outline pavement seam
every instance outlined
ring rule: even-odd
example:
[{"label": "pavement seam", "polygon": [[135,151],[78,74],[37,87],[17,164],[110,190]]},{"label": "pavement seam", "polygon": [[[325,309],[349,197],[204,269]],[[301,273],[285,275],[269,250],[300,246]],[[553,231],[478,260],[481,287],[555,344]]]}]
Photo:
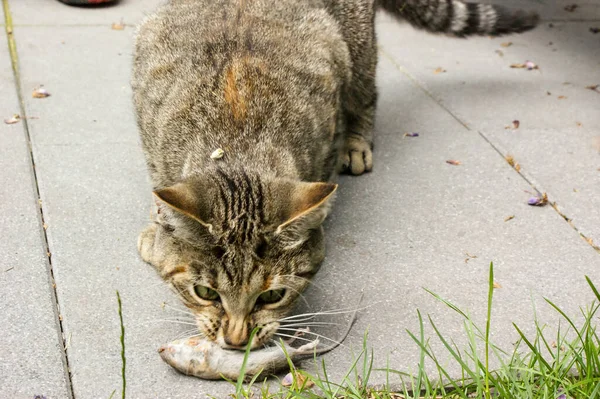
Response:
[{"label": "pavement seam", "polygon": [[[394,58],[379,46],[378,50],[396,69],[409,79],[440,107],[450,115],[454,119],[469,131],[473,131],[468,124],[443,104],[433,93],[429,91],[424,83],[420,81],[400,64],[398,64]],[[531,176],[524,174],[521,170],[517,170],[517,168],[507,160],[508,151],[503,151],[500,146],[492,142],[484,133],[477,129],[479,136],[485,140],[509,165],[522,179],[536,191],[540,198],[546,192],[539,183],[535,182]],[[587,237],[578,227],[574,225],[572,220],[559,209],[556,202],[547,201],[548,203],[561,218],[565,220],[570,227],[589,245],[600,255],[600,243],[595,244],[591,237]]]},{"label": "pavement seam", "polygon": [[53,267],[47,233],[45,227],[45,221],[37,173],[35,166],[35,158],[32,145],[31,136],[29,130],[25,104],[21,86],[21,82],[18,58],[12,20],[8,0],[2,0],[2,4],[5,22],[4,26],[7,38],[7,44],[8,46],[15,85],[23,127],[28,148],[30,163],[34,181],[35,194],[38,204],[38,214],[40,222],[40,227],[47,256],[47,268],[49,276],[49,281],[48,281],[52,299],[54,303],[55,322],[58,327],[58,340],[62,343],[60,353],[64,371],[67,393],[70,399],[74,399],[72,381],[66,349],[66,343],[63,326],[61,318]]}]

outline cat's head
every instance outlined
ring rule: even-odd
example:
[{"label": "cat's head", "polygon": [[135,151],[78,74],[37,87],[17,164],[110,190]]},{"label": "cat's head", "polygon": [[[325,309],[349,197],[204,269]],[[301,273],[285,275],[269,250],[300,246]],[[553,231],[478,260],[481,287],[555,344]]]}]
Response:
[{"label": "cat's head", "polygon": [[193,178],[155,192],[159,209],[160,235],[174,243],[168,246],[158,269],[163,278],[176,289],[184,303],[194,314],[201,334],[225,347],[242,349],[247,345],[251,331],[256,327],[260,327],[250,346],[254,349],[268,342],[279,327],[279,320],[287,315],[318,269],[324,255],[323,231],[321,225],[330,207],[337,185],[327,183],[307,183],[278,178],[267,178],[239,171],[234,173],[219,171],[213,174]]}]

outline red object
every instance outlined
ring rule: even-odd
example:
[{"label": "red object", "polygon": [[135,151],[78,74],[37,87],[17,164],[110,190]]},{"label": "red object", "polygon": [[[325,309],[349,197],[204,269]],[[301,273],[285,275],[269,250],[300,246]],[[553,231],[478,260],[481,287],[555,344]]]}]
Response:
[{"label": "red object", "polygon": [[58,0],[66,4],[71,5],[94,5],[99,4],[110,3],[115,1],[117,0]]}]

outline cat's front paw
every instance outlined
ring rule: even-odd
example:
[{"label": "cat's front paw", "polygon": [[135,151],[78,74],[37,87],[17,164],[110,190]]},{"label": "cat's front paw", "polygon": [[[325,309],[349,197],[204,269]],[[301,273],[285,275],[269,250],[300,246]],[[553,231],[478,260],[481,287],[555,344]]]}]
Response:
[{"label": "cat's front paw", "polygon": [[152,263],[153,254],[154,252],[154,246],[157,229],[157,224],[151,223],[141,232],[138,238],[137,247],[141,257],[144,261],[148,263]]},{"label": "cat's front paw", "polygon": [[355,175],[359,175],[372,170],[373,165],[371,144],[360,135],[352,134],[346,138],[344,146],[340,155],[340,171],[344,173],[349,173]]}]

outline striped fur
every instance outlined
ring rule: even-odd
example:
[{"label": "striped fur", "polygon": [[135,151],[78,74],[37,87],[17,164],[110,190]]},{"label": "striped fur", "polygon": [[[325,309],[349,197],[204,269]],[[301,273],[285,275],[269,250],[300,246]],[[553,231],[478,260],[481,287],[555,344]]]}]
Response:
[{"label": "striped fur", "polygon": [[443,33],[459,37],[464,37],[472,35],[482,35],[499,36],[507,34],[518,33],[533,29],[539,21],[539,17],[536,13],[519,10],[514,11],[501,6],[495,5],[474,3],[457,0],[378,0],[379,5],[387,11],[398,17],[405,19],[416,27],[435,33]]}]

